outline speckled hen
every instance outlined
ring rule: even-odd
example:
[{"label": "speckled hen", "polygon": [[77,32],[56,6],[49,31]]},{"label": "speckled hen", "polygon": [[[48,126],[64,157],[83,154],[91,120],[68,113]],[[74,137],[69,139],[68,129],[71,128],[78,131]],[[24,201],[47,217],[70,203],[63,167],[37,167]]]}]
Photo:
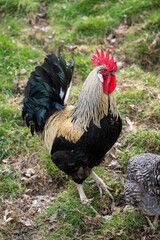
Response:
[{"label": "speckled hen", "polygon": [[[154,224],[158,224],[158,217],[160,214],[160,156],[155,154],[150,153],[146,153],[144,154],[140,154],[131,158],[129,162],[128,169],[127,168],[128,176],[128,180],[125,185],[125,195],[126,203],[133,206],[138,208],[141,209],[144,214],[150,216],[155,216]],[[149,222],[150,226],[152,225]],[[148,216],[147,219],[149,221]]]}]

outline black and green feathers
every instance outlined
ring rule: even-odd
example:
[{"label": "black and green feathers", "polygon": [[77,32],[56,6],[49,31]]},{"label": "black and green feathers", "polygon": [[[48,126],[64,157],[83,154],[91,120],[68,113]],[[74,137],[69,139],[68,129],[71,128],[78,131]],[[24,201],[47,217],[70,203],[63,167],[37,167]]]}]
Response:
[{"label": "black and green feathers", "polygon": [[31,128],[31,133],[34,134],[34,131],[38,132],[43,131],[44,126],[47,119],[57,110],[63,110],[63,107],[66,102],[68,97],[72,79],[75,63],[74,59],[70,60],[68,66],[64,58],[60,54],[59,59],[53,52],[51,55],[47,55],[42,65],[35,68],[35,71],[32,72],[24,92],[25,97],[23,101],[24,105],[22,111],[22,116],[26,121],[27,126]]}]

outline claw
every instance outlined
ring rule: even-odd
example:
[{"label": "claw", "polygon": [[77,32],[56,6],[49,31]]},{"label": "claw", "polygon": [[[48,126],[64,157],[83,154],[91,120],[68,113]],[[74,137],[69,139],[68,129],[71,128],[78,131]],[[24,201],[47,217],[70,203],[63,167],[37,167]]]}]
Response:
[{"label": "claw", "polygon": [[91,202],[92,202],[94,198],[90,199],[87,199],[86,195],[85,194],[83,189],[82,184],[78,184],[76,183],[78,191],[80,196],[80,201],[81,199],[82,204],[89,206]]},{"label": "claw", "polygon": [[98,186],[100,194],[101,198],[102,196],[102,188],[99,186]]},{"label": "claw", "polygon": [[93,171],[91,173],[94,179],[95,180],[100,192],[101,197],[102,195],[102,189],[108,193],[112,200],[113,200],[113,196],[112,195],[109,191],[110,190],[112,190],[112,188],[108,187],[103,181],[100,177],[98,177],[96,173]]},{"label": "claw", "polygon": [[85,183],[90,184],[94,183],[96,181],[94,179],[89,181],[85,180]]},{"label": "claw", "polygon": [[89,206],[93,200],[94,198],[89,199],[85,198],[86,199],[81,199],[82,204]]}]

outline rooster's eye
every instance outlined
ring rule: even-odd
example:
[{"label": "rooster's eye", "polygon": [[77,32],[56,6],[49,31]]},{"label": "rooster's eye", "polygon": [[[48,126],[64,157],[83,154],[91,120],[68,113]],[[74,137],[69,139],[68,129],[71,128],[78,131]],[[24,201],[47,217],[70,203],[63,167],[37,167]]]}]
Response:
[{"label": "rooster's eye", "polygon": [[100,72],[99,70],[97,74],[98,76],[98,78],[102,84],[104,81],[102,74],[101,70]]}]

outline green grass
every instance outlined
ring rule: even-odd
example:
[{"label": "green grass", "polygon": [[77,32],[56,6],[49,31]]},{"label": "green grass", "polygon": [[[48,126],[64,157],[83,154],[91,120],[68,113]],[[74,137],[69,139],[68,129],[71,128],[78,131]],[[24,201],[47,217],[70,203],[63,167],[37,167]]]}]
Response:
[{"label": "green grass", "polygon": [[[156,8],[156,10],[150,12],[144,17],[143,22],[137,24],[130,28],[128,32],[122,48],[127,58],[127,59],[130,63],[134,63],[136,61],[146,69],[149,65],[151,69],[152,68],[157,65],[158,62],[160,61],[159,54],[154,53],[150,52],[148,47],[151,45],[155,38],[155,37],[159,30],[160,26],[160,17],[159,12]],[[154,49],[154,51],[160,48],[160,44],[158,41],[156,45]]]},{"label": "green grass", "polygon": [[33,12],[37,11],[40,5],[40,2],[39,2],[32,0],[17,0],[11,1],[13,0],[1,0],[0,5],[0,12],[2,13],[15,15],[19,14],[21,15],[22,13],[23,17],[26,13],[33,11]]},{"label": "green grass", "polygon": [[36,149],[37,144],[36,146],[37,137],[30,138],[32,137],[29,133],[28,129],[24,128],[21,115],[21,108],[19,109],[16,108],[12,105],[5,104],[5,106],[0,107],[0,111],[3,113],[0,116],[1,121],[0,124],[0,130],[1,134],[0,139],[0,159],[7,158],[12,158],[12,156],[17,156],[20,154],[24,155],[27,151],[28,154],[30,147],[32,150],[32,148]]},{"label": "green grass", "polygon": [[[6,18],[1,19],[1,31],[2,31],[9,34],[10,35],[12,35],[12,37],[17,37],[17,38],[21,36],[22,34],[22,29],[26,26],[25,23],[24,19],[22,18],[10,16],[9,16]],[[8,26],[6,30],[6,25]]]},{"label": "green grass", "polygon": [[[139,232],[143,230],[143,224],[145,224],[145,220],[143,216],[140,214],[132,210],[126,210],[126,211],[117,215],[112,217],[111,219],[105,221],[103,231],[104,236],[113,238],[118,240],[121,239],[125,240],[130,238],[132,234],[133,231],[138,232],[139,230]],[[135,234],[134,237],[136,237]]]},{"label": "green grass", "polygon": [[[49,9],[49,17],[54,18],[54,22],[52,21],[56,26],[58,33],[58,38],[61,38],[70,44],[74,42],[78,42],[79,38],[86,42],[87,42],[89,36],[90,41],[92,38],[92,42],[95,43],[94,38],[104,38],[106,34],[108,34],[113,28],[118,26],[123,20],[124,13],[126,14],[128,19],[129,20],[134,22],[139,14],[144,10],[150,10],[155,8],[159,6],[159,4],[157,0],[151,1],[146,0],[144,1],[111,1],[107,2],[101,1],[89,1],[91,0],[86,1],[78,1],[75,3],[70,2],[68,5],[65,1],[54,5]],[[65,35],[63,32],[64,30],[64,26],[68,28],[69,32],[65,31]]]},{"label": "green grass", "polygon": [[[45,217],[45,219],[46,219],[50,217],[56,212],[58,211],[58,215],[57,217],[59,225],[54,234],[48,235],[47,233],[47,239],[53,239],[51,238],[58,239],[62,239],[62,235],[64,237],[70,238],[72,239],[75,235],[76,233],[81,234],[85,232],[85,233],[89,231],[89,227],[87,226],[85,222],[85,218],[86,218],[93,214],[91,210],[87,207],[84,206],[80,204],[79,198],[75,195],[75,190],[70,189],[68,193],[68,191],[63,191],[63,193],[59,195],[54,205],[47,210],[45,214],[41,216],[43,222]],[[45,230],[45,224],[41,229]],[[74,200],[73,198],[74,195]]]},{"label": "green grass", "polygon": [[[81,204],[75,185],[71,182],[70,181],[69,187],[58,196],[55,202],[52,207],[49,208],[44,214],[40,215],[37,221],[41,226],[41,231],[45,237],[44,239],[72,239],[76,236],[80,238],[81,235],[86,236],[84,237],[89,236],[90,228],[91,226],[100,231],[100,226],[101,220],[97,221],[94,212],[89,208]],[[51,217],[54,213],[58,213],[57,216],[57,225],[55,230],[54,233],[49,233],[47,228],[45,224],[45,221]],[[95,196],[94,202],[93,203],[93,207],[95,204],[95,202],[101,201],[102,204],[103,202],[98,198],[97,200],[97,193],[96,188],[94,191],[89,190],[88,186],[86,184],[84,188],[86,192],[88,187],[88,190],[87,194],[89,198]]]},{"label": "green grass", "polygon": [[20,77],[21,71],[22,69],[26,69],[26,75],[29,76],[30,72],[34,69],[33,64],[29,62],[29,60],[36,59],[36,64],[39,59],[43,57],[42,52],[38,50],[33,50],[33,48],[31,47],[16,41],[13,38],[6,35],[2,33],[0,33],[0,47],[1,45],[0,52],[0,59],[1,69],[0,76],[1,80],[3,77],[3,81],[0,82],[0,88],[4,93],[4,95],[7,90],[12,90],[13,88],[13,84],[19,80],[21,76]]},{"label": "green grass", "polygon": [[[78,193],[75,185],[68,176],[59,170],[52,162],[49,154],[40,143],[37,136],[32,137],[29,131],[24,125],[21,116],[21,111],[24,87],[30,74],[38,64],[42,63],[45,55],[51,52],[62,52],[67,59],[74,57],[76,62],[72,89],[70,95],[69,103],[73,104],[77,101],[83,82],[92,69],[91,56],[95,51],[95,47],[107,49],[111,44],[105,38],[124,21],[124,14],[127,18],[128,28],[123,38],[111,47],[113,55],[117,55],[119,61],[124,61],[124,68],[117,72],[118,93],[116,93],[118,106],[123,120],[123,129],[120,140],[121,146],[116,157],[122,168],[120,173],[107,167],[108,161],[104,162],[102,167],[96,167],[95,171],[111,187],[116,207],[124,201],[123,186],[127,165],[130,157],[140,153],[149,152],[160,154],[160,133],[159,129],[160,119],[160,85],[158,67],[160,63],[159,55],[155,53],[160,47],[158,41],[150,53],[149,48],[160,28],[160,18],[159,11],[160,1],[154,0],[145,0],[141,1],[125,0],[95,1],[87,0],[69,1],[65,0],[61,1],[15,0],[1,0],[0,5],[0,135],[0,199],[1,211],[6,208],[5,200],[20,198],[27,188],[21,180],[21,172],[13,168],[10,164],[13,159],[21,159],[25,156],[30,165],[39,163],[44,173],[53,176],[53,184],[57,185],[58,195],[52,206],[36,217],[37,236],[35,240],[41,238],[46,239],[84,239],[89,240],[94,238],[101,239],[122,239],[129,240],[133,236],[140,240],[145,222],[143,215],[133,210],[124,210],[119,213],[115,212],[112,217],[111,200],[106,193],[101,198],[97,187],[84,183],[84,189],[88,198],[94,198],[92,205],[98,212],[107,214],[109,219],[97,219],[93,211],[80,203]],[[0,237],[7,239],[17,238],[22,233],[29,237],[29,230],[24,229],[17,223],[8,223],[7,227],[10,231],[10,236],[0,229]],[[137,132],[127,131],[126,117],[136,124]],[[57,211],[57,220],[51,223],[47,220]],[[39,13],[45,13],[45,17],[37,17]],[[30,20],[38,18],[37,22]],[[50,27],[44,31],[45,26]],[[47,10],[43,5],[47,4]],[[36,162],[33,156],[36,155]],[[22,73],[23,68],[26,72]]]},{"label": "green grass", "polygon": [[[3,196],[3,202],[4,204],[4,199],[10,199],[8,198],[12,196],[12,198],[18,198],[19,195],[23,193],[25,189],[25,185],[23,184],[22,183],[20,179],[20,174],[10,167],[11,166],[6,164],[2,166],[0,170],[0,195]],[[0,200],[0,207],[2,203],[2,197]]]},{"label": "green grass", "polygon": [[150,129],[145,129],[141,128],[138,132],[134,133],[130,132],[131,133],[125,133],[125,138],[122,139],[122,152],[120,156],[119,160],[121,164],[125,169],[125,172],[128,164],[129,158],[133,156],[141,153],[145,153],[150,152],[159,154],[160,150],[160,133],[159,129],[158,131]]},{"label": "green grass", "polygon": [[[40,231],[45,237],[43,239],[75,239],[73,238],[81,239],[80,235],[85,239],[92,239],[92,234],[93,228],[95,237],[101,236],[106,237],[114,237],[118,240],[120,235],[122,239],[128,239],[130,232],[135,231],[139,231],[143,229],[143,225],[145,222],[144,218],[141,214],[136,212],[133,210],[127,210],[113,216],[108,215],[108,219],[97,218],[92,210],[85,206],[81,204],[75,188],[71,182],[70,185],[62,194],[60,194],[57,198],[53,206],[48,209],[44,214],[40,215],[36,222],[41,226]],[[99,211],[96,207],[98,203],[101,205],[101,209],[105,208],[110,204],[110,200],[105,198],[103,200],[98,197],[99,193],[97,193],[96,188],[94,190],[89,189],[87,185],[85,185],[84,189],[87,190],[88,197],[94,197],[92,204],[95,209]],[[56,219],[57,223],[54,233],[49,233],[48,228],[45,223],[52,216],[57,213]],[[97,168],[98,173],[103,175],[104,173]]]},{"label": "green grass", "polygon": [[[153,119],[154,117],[154,123],[156,120],[158,124],[159,122],[159,114],[160,110],[159,101],[157,101],[160,87],[160,83],[156,76],[155,76],[154,72],[148,73],[147,73],[138,66],[134,66],[133,68],[125,68],[127,69],[121,71],[118,76],[118,87],[120,87],[120,92],[117,93],[117,99],[119,107],[119,110],[124,120],[126,116],[130,116],[131,120],[136,121],[148,121],[148,119]],[[152,121],[150,121],[150,124],[152,124]],[[126,84],[127,81],[127,86]]]}]

